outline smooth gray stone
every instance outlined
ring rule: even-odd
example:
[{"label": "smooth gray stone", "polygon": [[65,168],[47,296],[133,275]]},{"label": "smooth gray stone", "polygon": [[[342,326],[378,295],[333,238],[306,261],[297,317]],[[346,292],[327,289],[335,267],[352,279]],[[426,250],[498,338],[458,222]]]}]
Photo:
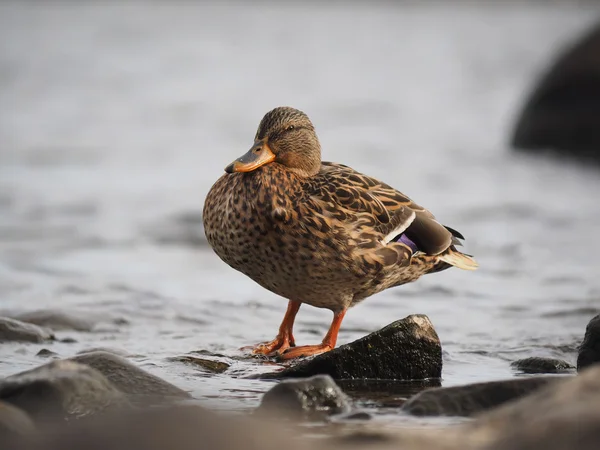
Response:
[{"label": "smooth gray stone", "polygon": [[411,414],[419,416],[470,416],[496,407],[507,402],[527,395],[546,385],[562,381],[560,377],[531,377],[473,384],[443,388],[437,388],[425,390],[411,398],[403,405],[402,410]]}]

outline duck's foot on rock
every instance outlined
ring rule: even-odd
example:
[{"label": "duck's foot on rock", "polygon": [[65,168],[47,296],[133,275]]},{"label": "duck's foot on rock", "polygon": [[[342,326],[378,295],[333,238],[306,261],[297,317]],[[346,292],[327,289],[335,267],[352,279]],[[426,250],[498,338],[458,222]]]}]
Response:
[{"label": "duck's foot on rock", "polygon": [[265,342],[252,346],[243,347],[239,350],[246,351],[250,351],[253,355],[257,355],[274,356],[282,353],[291,348],[295,346],[295,344],[293,336],[290,337],[278,335],[274,340]]},{"label": "duck's foot on rock", "polygon": [[[358,340],[331,350],[307,360],[301,361],[279,372],[258,375],[250,377],[267,379],[308,377],[319,374],[326,374],[335,379],[355,379],[360,378],[398,380],[416,380],[440,378],[442,367],[442,354],[440,341],[429,319],[423,315],[411,315]],[[305,347],[298,347],[283,353],[282,358],[289,359],[312,353]],[[327,349],[320,346],[310,346],[311,351],[317,349],[321,352]]]},{"label": "duck's foot on rock", "polygon": [[317,345],[309,345],[290,348],[283,352],[278,352],[278,359],[285,360],[289,360],[302,357],[315,356],[332,350],[331,346],[327,344],[319,344]]}]

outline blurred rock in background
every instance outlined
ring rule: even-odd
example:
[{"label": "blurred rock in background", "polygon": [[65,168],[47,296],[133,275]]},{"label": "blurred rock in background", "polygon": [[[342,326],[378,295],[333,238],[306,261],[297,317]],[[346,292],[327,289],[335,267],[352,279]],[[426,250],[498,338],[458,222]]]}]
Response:
[{"label": "blurred rock in background", "polygon": [[512,140],[512,145],[519,150],[528,151],[552,150],[571,157],[589,159],[600,162],[600,22],[588,33],[569,49],[558,57],[538,83],[525,105],[523,111],[518,119]]}]

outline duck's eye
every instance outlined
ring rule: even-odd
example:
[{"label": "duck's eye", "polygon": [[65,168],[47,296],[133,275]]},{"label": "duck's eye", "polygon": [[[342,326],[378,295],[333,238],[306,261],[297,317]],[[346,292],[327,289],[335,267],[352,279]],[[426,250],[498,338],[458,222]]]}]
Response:
[{"label": "duck's eye", "polygon": [[286,128],[286,131],[290,131],[296,128],[292,125],[289,126]]}]

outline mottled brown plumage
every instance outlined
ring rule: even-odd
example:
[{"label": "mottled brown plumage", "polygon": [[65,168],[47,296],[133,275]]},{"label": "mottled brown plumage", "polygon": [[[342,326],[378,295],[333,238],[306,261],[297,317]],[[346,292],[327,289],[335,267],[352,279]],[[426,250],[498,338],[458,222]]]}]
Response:
[{"label": "mottled brown plumage", "polygon": [[[471,270],[477,267],[475,261],[458,251],[455,246],[462,237],[459,233],[438,223],[432,214],[392,187],[341,164],[322,162],[320,146],[312,124],[305,114],[292,108],[280,107],[268,112],[259,125],[254,145],[248,153],[226,168],[227,173],[214,184],[206,199],[203,216],[205,231],[208,241],[220,258],[235,269],[245,274],[267,289],[291,301],[277,338],[255,348],[255,353],[277,352],[286,358],[319,353],[334,347],[338,329],[346,309],[366,298],[385,289],[413,281],[425,274],[444,270],[452,265]],[[334,322],[322,345],[291,348],[294,344],[292,329],[294,317],[302,303],[333,310]]]}]

